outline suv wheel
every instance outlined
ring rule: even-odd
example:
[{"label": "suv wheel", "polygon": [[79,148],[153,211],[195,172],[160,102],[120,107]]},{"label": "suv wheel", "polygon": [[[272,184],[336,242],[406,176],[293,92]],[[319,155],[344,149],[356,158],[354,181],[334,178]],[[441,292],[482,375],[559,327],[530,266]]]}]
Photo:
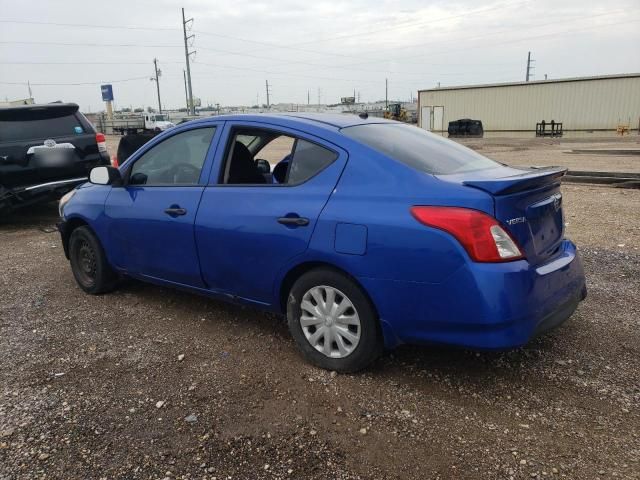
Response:
[{"label": "suv wheel", "polygon": [[372,305],[366,295],[356,283],[345,275],[327,268],[321,268],[306,273],[295,282],[289,294],[287,308],[287,317],[290,331],[298,346],[307,360],[322,368],[345,372],[357,371],[367,366],[381,354],[383,345],[378,318]]},{"label": "suv wheel", "polygon": [[69,254],[72,271],[77,283],[86,293],[97,294],[108,292],[114,288],[118,277],[108,263],[103,249],[98,239],[89,227],[83,226],[75,229],[71,234],[69,240]]}]

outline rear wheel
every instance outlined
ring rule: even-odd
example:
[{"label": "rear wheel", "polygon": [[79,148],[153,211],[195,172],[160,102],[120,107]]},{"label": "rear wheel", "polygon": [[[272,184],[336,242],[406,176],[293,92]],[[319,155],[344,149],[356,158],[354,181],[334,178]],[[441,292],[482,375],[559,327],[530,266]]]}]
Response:
[{"label": "rear wheel", "polygon": [[300,277],[292,287],[288,298],[287,313],[289,328],[298,346],[307,360],[321,368],[346,372],[357,371],[367,366],[380,355],[383,345],[378,319],[374,308],[362,289],[349,277],[332,269],[320,268],[309,272]]},{"label": "rear wheel", "polygon": [[118,277],[108,263],[103,249],[98,239],[89,227],[84,226],[74,229],[69,238],[69,254],[72,271],[77,283],[86,293],[97,294],[108,292],[115,287]]}]

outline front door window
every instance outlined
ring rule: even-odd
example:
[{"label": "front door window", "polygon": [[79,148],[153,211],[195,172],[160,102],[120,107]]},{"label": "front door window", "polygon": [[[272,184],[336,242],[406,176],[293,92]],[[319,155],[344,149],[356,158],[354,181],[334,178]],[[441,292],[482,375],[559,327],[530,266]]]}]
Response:
[{"label": "front door window", "polygon": [[136,160],[131,170],[128,184],[133,185],[157,186],[186,185],[198,185],[203,165],[215,131],[215,127],[206,127],[179,133],[170,137],[153,147]]}]

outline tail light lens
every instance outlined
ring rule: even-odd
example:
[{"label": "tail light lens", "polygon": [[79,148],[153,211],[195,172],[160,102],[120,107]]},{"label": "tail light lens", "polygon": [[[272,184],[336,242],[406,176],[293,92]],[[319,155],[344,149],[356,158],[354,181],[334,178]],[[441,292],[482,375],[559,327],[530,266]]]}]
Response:
[{"label": "tail light lens", "polygon": [[522,259],[523,255],[513,238],[502,227],[496,219],[491,216],[477,210],[455,207],[415,206],[411,208],[411,214],[421,223],[427,226],[443,230],[455,237],[462,245],[473,260],[479,262],[504,262]]},{"label": "tail light lens", "polygon": [[111,158],[111,163],[113,167],[119,167],[119,163],[117,155],[113,155]]},{"label": "tail light lens", "polygon": [[96,140],[98,147],[98,151],[101,152],[107,152],[107,149],[105,135],[101,133],[96,133]]}]

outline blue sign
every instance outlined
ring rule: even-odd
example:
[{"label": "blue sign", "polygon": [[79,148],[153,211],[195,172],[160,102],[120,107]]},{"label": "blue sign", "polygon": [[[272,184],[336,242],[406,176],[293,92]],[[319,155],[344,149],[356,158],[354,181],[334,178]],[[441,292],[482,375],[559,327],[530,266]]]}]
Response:
[{"label": "blue sign", "polygon": [[108,85],[103,85],[101,86],[102,98],[103,101],[113,101],[114,97],[113,96],[113,89],[111,84],[106,84]]}]

